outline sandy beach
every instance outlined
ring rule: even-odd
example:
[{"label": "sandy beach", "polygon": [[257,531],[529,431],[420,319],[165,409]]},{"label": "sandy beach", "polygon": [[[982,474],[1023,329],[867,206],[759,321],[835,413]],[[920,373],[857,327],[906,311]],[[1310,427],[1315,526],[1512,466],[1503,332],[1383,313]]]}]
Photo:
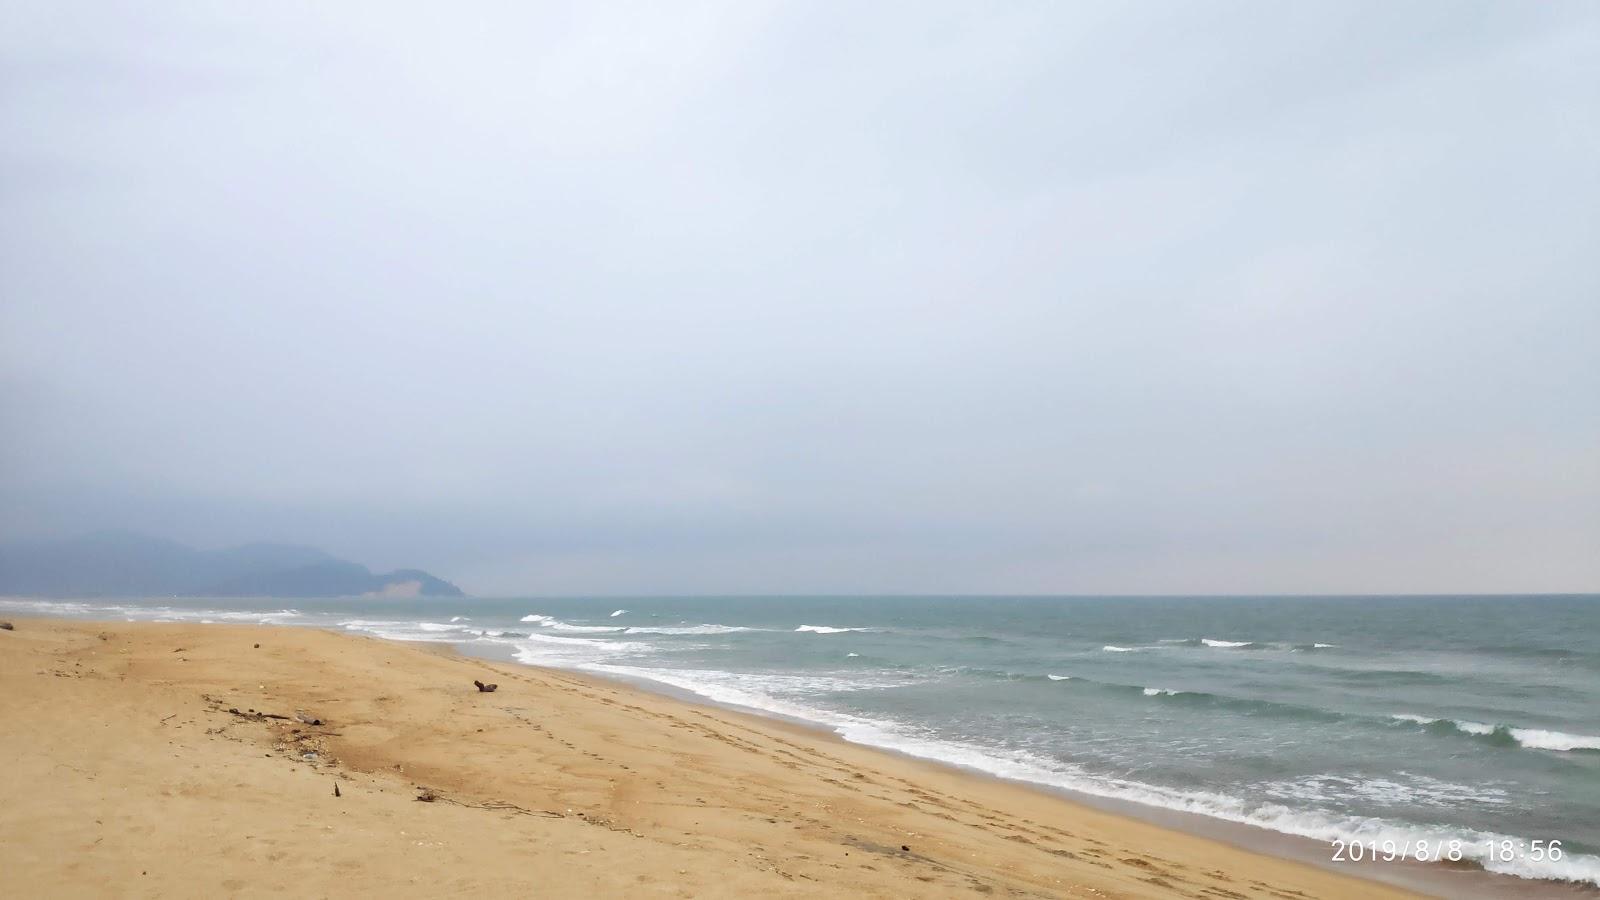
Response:
[{"label": "sandy beach", "polygon": [[[0,631],[0,793],[0,863],[10,896],[438,896],[948,896],[962,894],[1095,897],[1403,897],[1396,889],[1124,818],[1031,790],[849,744],[802,728],[559,671],[484,662],[435,649],[304,628],[19,620],[14,631]],[[499,684],[494,693],[478,692],[474,679]]]}]

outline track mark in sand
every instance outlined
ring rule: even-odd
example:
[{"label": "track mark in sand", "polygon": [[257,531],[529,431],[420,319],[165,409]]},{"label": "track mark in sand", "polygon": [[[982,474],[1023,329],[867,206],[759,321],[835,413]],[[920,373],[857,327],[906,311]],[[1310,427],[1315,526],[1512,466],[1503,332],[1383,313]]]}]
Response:
[{"label": "track mark in sand", "polygon": [[[965,880],[970,887],[983,893],[990,893],[994,889],[976,873],[932,858],[910,850],[876,843],[848,834],[841,843],[852,848],[899,861],[924,865],[932,867],[936,872]],[[933,875],[914,875],[917,880],[928,883],[940,880]],[[863,868],[873,868],[864,863]]]},{"label": "track mark in sand", "polygon": [[1186,885],[1192,883],[1191,879],[1178,872],[1172,871],[1155,861],[1141,857],[1127,857],[1120,860],[1125,864],[1151,872],[1154,878],[1175,881]]},{"label": "track mark in sand", "polygon": [[[1297,897],[1304,897],[1308,896],[1303,892],[1298,890],[1285,888],[1279,888],[1261,881],[1250,881],[1251,886],[1276,893],[1282,893]],[[1215,873],[1219,880],[1228,881],[1232,881],[1227,876],[1220,873]]]}]

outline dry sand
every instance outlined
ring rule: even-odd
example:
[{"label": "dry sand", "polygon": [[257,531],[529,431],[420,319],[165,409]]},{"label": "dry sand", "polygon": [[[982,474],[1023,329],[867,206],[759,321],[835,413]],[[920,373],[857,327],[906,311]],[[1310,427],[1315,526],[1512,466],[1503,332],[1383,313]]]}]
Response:
[{"label": "dry sand", "polygon": [[[1054,796],[845,743],[824,734],[558,671],[488,663],[426,648],[302,628],[23,620],[0,636],[0,894],[7,896],[443,896],[946,896],[970,894],[1093,897],[1390,897],[1398,890],[1084,807]],[[495,693],[477,693],[474,678],[499,683]],[[323,724],[295,721],[297,709]],[[256,718],[254,710],[292,718]]]}]

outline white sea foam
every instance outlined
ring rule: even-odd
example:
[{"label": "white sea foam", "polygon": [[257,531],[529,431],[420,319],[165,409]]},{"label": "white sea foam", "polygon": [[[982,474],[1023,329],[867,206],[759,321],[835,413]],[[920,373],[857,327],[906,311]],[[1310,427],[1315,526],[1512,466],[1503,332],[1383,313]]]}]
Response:
[{"label": "white sea foam", "polygon": [[53,617],[121,618],[127,621],[204,622],[226,622],[274,625],[332,624],[332,616],[308,615],[295,608],[285,608],[274,611],[252,610],[188,609],[127,602],[96,602],[26,598],[0,598],[0,609],[14,614]]},{"label": "white sea foam", "polygon": [[1525,748],[1557,751],[1590,750],[1600,750],[1600,736],[1580,735],[1537,729],[1511,728],[1508,732]]},{"label": "white sea foam", "polygon": [[1126,652],[1134,652],[1136,648],[1116,646],[1114,645],[1105,645],[1101,649],[1106,652],[1117,652],[1121,653]]},{"label": "white sea foam", "polygon": [[1143,696],[1161,696],[1159,695],[1173,696],[1189,693],[1184,691],[1160,688],[1146,687],[1142,689]]},{"label": "white sea foam", "polygon": [[450,624],[427,622],[418,622],[415,626],[424,632],[460,632],[468,630],[465,626]]},{"label": "white sea foam", "polygon": [[1266,796],[1324,805],[1342,805],[1354,802],[1373,803],[1389,808],[1428,807],[1445,810],[1459,809],[1463,804],[1509,805],[1514,801],[1512,792],[1496,784],[1480,782],[1466,783],[1453,782],[1401,770],[1385,777],[1336,772],[1302,776],[1292,779],[1261,784],[1259,788]]},{"label": "white sea foam", "polygon": [[550,622],[541,623],[541,626],[556,631],[575,633],[591,633],[595,634],[614,633],[621,633],[627,630],[625,626],[598,626],[576,625],[557,620]]},{"label": "white sea foam", "polygon": [[463,644],[477,643],[498,644],[509,643],[505,638],[506,632],[481,629],[470,625],[458,623],[454,624],[400,620],[346,619],[332,623],[345,630],[363,633],[390,640]]},{"label": "white sea foam", "polygon": [[520,618],[523,623],[536,623],[541,627],[559,631],[578,633],[618,633],[625,630],[625,626],[588,626],[571,624],[551,616],[540,614],[530,614]]},{"label": "white sea foam", "polygon": [[586,670],[654,681],[680,688],[717,701],[829,725],[847,722],[870,721],[809,705],[807,699],[824,694],[863,691],[906,686],[924,680],[916,676],[887,674],[866,678],[855,672],[819,673],[804,674],[732,672],[714,670],[659,668],[600,662],[581,666]]},{"label": "white sea foam", "polygon": [[613,618],[618,617],[628,612],[628,610],[624,609],[617,609],[609,615]]},{"label": "white sea foam", "polygon": [[855,721],[854,717],[774,697],[769,692],[758,689],[760,679],[743,677],[737,674],[717,671],[650,668],[595,662],[581,667],[587,670],[632,678],[642,678],[685,690],[716,701],[836,727]]},{"label": "white sea foam", "polygon": [[851,652],[847,654],[847,657],[859,657],[860,654],[855,652]]},{"label": "white sea foam", "polygon": [[459,616],[453,616],[450,620],[451,623],[454,623],[464,621],[470,621],[469,617]]},{"label": "white sea foam", "polygon": [[689,626],[644,626],[628,627],[622,630],[624,634],[699,635],[722,634],[753,631],[757,629],[741,626],[732,626],[717,624],[702,624]]},{"label": "white sea foam", "polygon": [[1249,646],[1253,643],[1249,641],[1231,641],[1206,638],[1202,638],[1201,643],[1208,647],[1229,649]]},{"label": "white sea foam", "polygon": [[465,631],[459,627],[441,624],[398,620],[372,620],[354,619],[337,623],[346,630],[360,632],[391,640],[433,642],[448,641],[467,637]]},{"label": "white sea foam", "polygon": [[802,625],[794,629],[795,632],[808,632],[822,634],[829,634],[860,631],[868,630],[863,628],[822,626],[812,625]]},{"label": "white sea foam", "polygon": [[583,668],[608,660],[648,652],[653,649],[650,645],[637,642],[551,635],[536,633],[508,640],[515,649],[513,655],[518,661],[534,665]]},{"label": "white sea foam", "polygon": [[1071,680],[1072,676],[1052,674],[1047,674],[1047,679],[1054,681],[1058,681]]}]

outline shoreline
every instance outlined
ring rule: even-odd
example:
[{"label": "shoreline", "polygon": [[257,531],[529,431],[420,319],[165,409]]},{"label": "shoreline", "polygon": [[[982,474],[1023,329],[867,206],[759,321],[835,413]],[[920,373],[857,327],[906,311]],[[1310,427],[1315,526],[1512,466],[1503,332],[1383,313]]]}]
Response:
[{"label": "shoreline", "polygon": [[1217,841],[1238,849],[1310,866],[1345,877],[1372,882],[1424,895],[1493,900],[1510,896],[1530,900],[1567,900],[1600,896],[1600,888],[1581,883],[1531,879],[1487,871],[1475,865],[1411,861],[1355,863],[1356,869],[1330,862],[1328,845],[1315,839],[1197,813],[1142,804],[1135,801],[1097,795],[1019,778],[1011,778],[970,766],[922,756],[901,749],[849,740],[827,724],[761,708],[721,701],[683,687],[642,677],[564,668],[520,661],[509,655],[472,651],[489,649],[479,645],[440,641],[433,645],[437,651],[587,679],[603,685],[621,685],[678,702],[748,717],[820,739],[859,748],[976,780],[1020,788],[1051,799],[1134,820],[1201,839]]},{"label": "shoreline", "polygon": [[[196,895],[204,887],[242,894],[282,889],[356,895],[512,890],[559,894],[672,893],[679,896],[818,895],[896,896],[968,893],[1170,897],[1415,896],[1367,878],[1267,855],[1102,810],[1026,785],[852,743],[805,725],[682,700],[587,673],[481,660],[444,645],[429,649],[316,629],[242,625],[19,619],[0,645],[0,715],[31,726],[4,735],[0,860],[16,884],[44,894],[78,890]],[[488,672],[501,688],[481,695],[470,682]]]}]

